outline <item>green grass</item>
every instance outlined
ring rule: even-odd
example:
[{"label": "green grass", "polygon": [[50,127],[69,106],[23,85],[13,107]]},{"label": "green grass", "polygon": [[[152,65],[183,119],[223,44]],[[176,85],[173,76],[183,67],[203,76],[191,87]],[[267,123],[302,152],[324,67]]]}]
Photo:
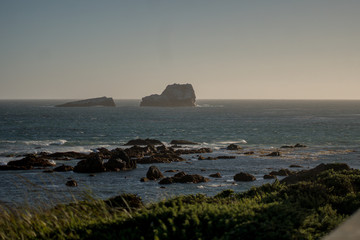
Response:
[{"label": "green grass", "polygon": [[60,205],[52,209],[39,211],[2,209],[2,214],[0,220],[0,238],[7,239],[114,239],[319,239],[331,231],[360,207],[360,170],[352,170],[336,172],[330,170],[320,174],[317,178],[307,182],[302,182],[292,185],[285,185],[278,182],[257,187],[243,193],[236,193],[231,190],[224,191],[213,197],[208,197],[204,195],[192,195],[182,196],[143,206],[136,196],[128,194],[105,201],[99,200],[92,200],[64,205]]}]

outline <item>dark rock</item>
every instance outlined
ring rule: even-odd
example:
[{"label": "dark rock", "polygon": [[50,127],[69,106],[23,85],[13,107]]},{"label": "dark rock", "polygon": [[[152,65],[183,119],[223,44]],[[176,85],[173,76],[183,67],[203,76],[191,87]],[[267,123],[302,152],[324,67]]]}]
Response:
[{"label": "dark rock", "polygon": [[174,182],[172,177],[168,177],[161,179],[159,182],[159,184],[172,184]]},{"label": "dark rock", "polygon": [[278,178],[274,175],[266,174],[266,176],[265,174],[263,178],[266,179],[276,179]]},{"label": "dark rock", "polygon": [[147,182],[151,180],[145,177],[143,177],[139,180],[142,182]]},{"label": "dark rock", "polygon": [[160,186],[161,189],[165,189],[165,187],[164,186]]},{"label": "dark rock", "polygon": [[103,147],[99,148],[96,149],[100,156],[104,159],[108,159],[112,157],[112,154],[113,152]]},{"label": "dark rock", "polygon": [[8,162],[7,166],[20,166],[29,168],[34,167],[42,167],[55,166],[56,164],[51,162],[48,160],[38,156],[34,154],[30,154],[20,160],[16,160]]},{"label": "dark rock", "polygon": [[186,175],[186,173],[182,171],[174,175],[174,178],[180,178]]},{"label": "dark rock", "polygon": [[157,149],[152,145],[149,145],[145,147],[141,147],[136,145],[134,147],[128,148],[124,150],[127,154],[129,157],[140,158],[156,153],[157,153]]},{"label": "dark rock", "polygon": [[180,183],[193,183],[208,182],[209,180],[209,179],[204,177],[200,175],[195,174],[193,175],[186,175],[182,177],[178,178],[176,178],[174,177],[175,182]]},{"label": "dark rock", "polygon": [[175,172],[178,172],[180,170],[167,170],[164,172],[173,172],[171,173]]},{"label": "dark rock", "polygon": [[226,149],[229,150],[239,150],[242,148],[238,145],[234,144],[230,144],[229,147],[228,145]]},{"label": "dark rock", "polygon": [[87,158],[89,154],[84,153],[80,153],[72,151],[68,151],[70,152],[58,152],[50,154],[45,153],[41,153],[41,156],[43,156],[50,159],[59,160],[79,159],[85,159]]},{"label": "dark rock", "polygon": [[298,148],[303,148],[308,146],[304,145],[298,143],[293,147]]},{"label": "dark rock", "polygon": [[74,180],[70,180],[66,182],[66,186],[73,187],[77,187],[78,185],[78,183]]},{"label": "dark rock", "polygon": [[146,177],[151,180],[156,180],[164,177],[160,170],[155,166],[150,166],[147,172]]},{"label": "dark rock", "polygon": [[31,166],[16,166],[4,165],[0,165],[0,170],[28,170],[34,168]]},{"label": "dark rock", "polygon": [[135,140],[131,140],[126,143],[125,146],[136,145],[162,145],[164,144],[160,141],[155,139],[133,139]]},{"label": "dark rock", "polygon": [[167,163],[185,161],[185,159],[181,158],[179,155],[175,154],[167,153],[163,153],[165,154],[156,154],[149,157],[145,157],[140,159],[136,159],[137,163],[144,164],[163,163]]},{"label": "dark rock", "polygon": [[53,169],[53,171],[58,172],[63,172],[72,171],[75,169],[71,166],[68,166],[63,164],[62,166],[57,167]]},{"label": "dark rock", "polygon": [[210,153],[213,151],[209,148],[201,148],[199,149],[179,149],[174,152],[177,154],[191,154],[206,153]]},{"label": "dark rock", "polygon": [[256,152],[252,151],[247,151],[249,152],[245,152],[242,154],[248,155],[252,155]]},{"label": "dark rock", "polygon": [[234,176],[234,180],[237,181],[254,181],[257,179],[254,176],[248,173],[241,172],[239,173]]},{"label": "dark rock", "polygon": [[197,159],[200,160],[216,160],[219,158],[215,157],[208,157],[206,158],[201,156]]},{"label": "dark rock", "polygon": [[86,173],[90,173],[103,172],[106,170],[103,164],[103,160],[102,159],[98,153],[91,153],[86,160],[82,160],[79,162],[77,164],[74,168],[74,172]]},{"label": "dark rock", "polygon": [[178,145],[197,145],[198,143],[193,142],[185,140],[173,140],[169,143],[171,144]]},{"label": "dark rock", "polygon": [[174,84],[172,85],[168,85],[161,95],[155,94],[143,98],[139,106],[148,106],[169,107],[183,107],[187,106],[190,107],[194,107],[196,98],[194,90],[191,84]]},{"label": "dark rock", "polygon": [[215,178],[221,178],[222,177],[220,173],[214,173],[216,174],[211,174],[208,176]]},{"label": "dark rock", "polygon": [[126,169],[126,162],[119,158],[112,158],[108,160],[109,161],[105,163],[104,166],[106,169],[106,171],[117,171]]},{"label": "dark rock", "polygon": [[331,169],[335,171],[350,170],[350,168],[347,164],[343,163],[340,163],[324,164],[323,163],[310,170],[304,170],[297,172],[296,173],[281,180],[281,183],[292,184],[294,184],[301,181],[311,181],[315,180],[318,175],[323,172]]},{"label": "dark rock", "polygon": [[45,170],[42,172],[47,173],[53,173],[55,171],[53,170]]},{"label": "dark rock", "polygon": [[218,159],[234,159],[237,157],[235,156],[229,156],[225,155],[227,156],[219,156],[215,157]]},{"label": "dark rock", "polygon": [[294,174],[294,172],[287,169],[281,169],[278,171],[274,171],[270,172],[270,175],[279,176],[289,176]]},{"label": "dark rock", "polygon": [[205,172],[207,170],[205,169],[201,169],[200,168],[201,172]]},{"label": "dark rock", "polygon": [[111,98],[104,97],[100,97],[98,98],[94,98],[77,101],[69,102],[64,104],[56,105],[56,107],[88,107],[99,106],[114,107],[116,106],[114,100]]},{"label": "dark rock", "polygon": [[166,152],[170,153],[174,153],[173,147],[172,149],[171,147],[169,148],[164,145],[160,145],[162,146],[158,146],[156,149],[157,152],[162,153]]},{"label": "dark rock", "polygon": [[199,154],[198,160],[205,160],[206,158],[200,155]]},{"label": "dark rock", "polygon": [[293,165],[288,166],[291,168],[302,168],[302,166],[293,164]]},{"label": "dark rock", "polygon": [[117,148],[111,151],[111,157],[108,162],[104,164],[104,166],[107,170],[111,171],[130,170],[134,169],[137,167],[136,162],[136,160],[130,158],[126,152],[120,148]]},{"label": "dark rock", "polygon": [[266,156],[270,156],[274,157],[277,156],[281,156],[281,153],[279,151],[275,151],[271,153],[266,155]]},{"label": "dark rock", "polygon": [[91,177],[97,176],[94,174],[89,174],[90,178]]},{"label": "dark rock", "polygon": [[137,209],[143,207],[143,204],[141,198],[135,194],[123,194],[118,196],[117,196],[104,201],[108,206],[116,208],[135,209]]},{"label": "dark rock", "polygon": [[284,145],[284,146],[279,147],[281,148],[294,148],[294,146],[288,145]]}]

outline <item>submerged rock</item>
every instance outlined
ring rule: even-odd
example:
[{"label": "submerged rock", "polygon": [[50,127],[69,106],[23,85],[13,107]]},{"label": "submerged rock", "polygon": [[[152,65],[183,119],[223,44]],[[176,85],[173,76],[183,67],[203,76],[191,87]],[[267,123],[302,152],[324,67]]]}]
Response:
[{"label": "submerged rock", "polygon": [[114,101],[112,98],[108,98],[104,96],[105,97],[94,98],[76,101],[70,102],[64,104],[56,105],[56,107],[90,107],[99,106],[114,107],[116,106]]},{"label": "submerged rock", "polygon": [[160,94],[162,95],[154,94],[149,96],[143,97],[140,106],[147,106],[170,107],[194,107],[195,105],[196,98],[194,90],[191,84],[175,84],[171,85],[168,85],[165,90]]},{"label": "submerged rock", "polygon": [[274,157],[277,156],[281,156],[281,153],[278,151],[274,151],[276,152],[271,152],[271,153],[266,155],[266,156],[270,156]]},{"label": "submerged rock", "polygon": [[66,182],[66,186],[73,187],[77,187],[78,185],[78,183],[74,180],[70,180]]},{"label": "submerged rock", "polygon": [[238,145],[234,144],[230,144],[229,147],[228,145],[226,149],[229,150],[239,150],[242,148]]},{"label": "submerged rock", "polygon": [[68,166],[63,164],[62,166],[57,167],[53,169],[53,171],[58,172],[62,172],[73,171],[74,168],[72,166]]}]

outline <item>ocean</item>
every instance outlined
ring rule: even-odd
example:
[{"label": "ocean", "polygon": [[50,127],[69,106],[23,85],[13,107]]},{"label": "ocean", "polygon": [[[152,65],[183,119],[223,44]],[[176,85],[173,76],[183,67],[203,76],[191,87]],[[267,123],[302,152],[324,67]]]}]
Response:
[{"label": "ocean", "polygon": [[[90,197],[105,199],[123,193],[136,193],[146,202],[152,202],[183,194],[195,194],[200,193],[212,196],[226,189],[232,189],[237,192],[245,191],[254,186],[270,183],[275,180],[264,180],[263,176],[273,170],[288,168],[292,164],[302,165],[299,170],[312,168],[321,163],[344,162],[353,168],[360,169],[360,101],[310,100],[198,100],[195,108],[173,108],[139,107],[139,100],[115,100],[117,107],[69,108],[58,108],[53,106],[67,101],[60,100],[0,100],[0,164],[4,165],[9,161],[23,158],[20,156],[29,153],[74,151],[81,152],[91,152],[100,147],[111,149],[123,146],[129,140],[139,138],[150,138],[157,139],[168,145],[172,139],[182,139],[197,142],[196,147],[209,147],[213,149],[213,153],[201,154],[206,157],[223,155],[236,156],[236,159],[198,160],[197,154],[183,156],[187,161],[179,162],[155,164],[166,176],[171,176],[175,173],[164,173],[170,169],[183,171],[190,174],[199,174],[210,178],[210,182],[197,184],[175,184],[167,185],[163,189],[156,181],[140,182],[140,178],[145,176],[150,165],[138,164],[137,168],[131,171],[98,173],[91,177],[87,174],[70,172],[58,173],[44,173],[42,169],[15,171],[0,171],[0,202],[4,204],[53,204],[72,201]],[[254,175],[258,179],[253,182],[233,182],[233,176],[240,172],[246,172]],[[239,144],[244,149],[238,152],[226,150],[226,146],[232,143]],[[65,182],[70,178],[76,180],[80,186],[75,188],[65,187]],[[293,145],[297,143],[305,144],[307,148],[280,149],[284,145]],[[74,166],[79,160],[57,161],[57,165],[65,164]],[[269,157],[265,154],[279,149],[282,155],[278,157]],[[208,177],[217,172],[223,177],[218,179]],[[243,155],[247,151],[255,151],[254,155]]]}]

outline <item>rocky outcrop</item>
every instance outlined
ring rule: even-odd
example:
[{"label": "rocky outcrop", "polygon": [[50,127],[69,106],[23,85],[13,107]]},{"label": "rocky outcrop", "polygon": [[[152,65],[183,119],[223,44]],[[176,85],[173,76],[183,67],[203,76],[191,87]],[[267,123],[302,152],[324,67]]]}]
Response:
[{"label": "rocky outcrop", "polygon": [[97,106],[114,107],[116,106],[114,100],[111,98],[104,97],[100,97],[98,98],[94,98],[77,101],[69,102],[64,104],[56,105],[56,107],[92,107]]},{"label": "rocky outcrop", "polygon": [[52,161],[47,160],[42,157],[32,154],[27,155],[27,156],[20,160],[11,161],[7,164],[8,166],[23,167],[29,168],[36,167],[42,167],[55,166],[56,164]]},{"label": "rocky outcrop", "polygon": [[323,172],[331,169],[335,171],[350,170],[350,168],[347,164],[343,163],[334,163],[330,164],[321,164],[312,169],[308,170],[299,171],[292,175],[287,177],[280,181],[282,183],[290,184],[294,184],[301,181],[310,181],[315,180],[318,175]]},{"label": "rocky outcrop", "polygon": [[62,172],[73,171],[74,168],[72,166],[68,166],[63,164],[62,166],[57,167],[53,169],[53,171],[58,172]]},{"label": "rocky outcrop", "polygon": [[191,84],[174,84],[172,85],[168,85],[165,90],[160,94],[162,95],[154,94],[143,98],[139,106],[147,106],[170,107],[194,107],[195,105],[196,98],[194,90]]},{"label": "rocky outcrop", "polygon": [[254,176],[248,173],[241,172],[239,173],[234,176],[234,180],[237,181],[254,181],[257,179]]},{"label": "rocky outcrop", "polygon": [[94,154],[90,154],[86,160],[82,160],[75,166],[73,171],[76,172],[85,173],[89,173],[104,172],[105,170],[105,168],[103,164],[103,159],[96,153],[92,153]]},{"label": "rocky outcrop", "polygon": [[159,169],[155,166],[150,166],[148,170],[146,175],[147,179],[152,180],[156,180],[164,177],[164,176]]},{"label": "rocky outcrop", "polygon": [[119,171],[135,169],[137,167],[136,162],[136,160],[130,158],[127,153],[123,150],[119,148],[117,148],[111,151],[111,157],[104,165],[104,166],[106,169],[106,171]]},{"label": "rocky outcrop", "polygon": [[209,179],[197,174],[192,174],[194,175],[187,174],[184,172],[180,172],[171,177],[167,177],[162,179],[159,183],[159,184],[163,184],[180,183],[195,183],[206,182],[210,181]]},{"label": "rocky outcrop", "polygon": [[218,172],[214,174],[210,174],[209,176],[215,178],[222,178],[221,174]]},{"label": "rocky outcrop", "polygon": [[298,143],[294,145],[289,145],[281,146],[281,148],[304,148],[308,146]]},{"label": "rocky outcrop", "polygon": [[281,169],[278,171],[273,171],[269,173],[269,175],[278,176],[290,176],[296,173],[287,169]]},{"label": "rocky outcrop", "polygon": [[176,162],[185,161],[185,159],[176,154],[172,153],[158,153],[160,154],[155,154],[151,156],[142,158],[135,160],[140,164],[145,164],[162,163],[167,163]]},{"label": "rocky outcrop", "polygon": [[242,148],[238,145],[234,144],[230,144],[229,147],[228,145],[226,149],[229,150],[239,150]]}]

